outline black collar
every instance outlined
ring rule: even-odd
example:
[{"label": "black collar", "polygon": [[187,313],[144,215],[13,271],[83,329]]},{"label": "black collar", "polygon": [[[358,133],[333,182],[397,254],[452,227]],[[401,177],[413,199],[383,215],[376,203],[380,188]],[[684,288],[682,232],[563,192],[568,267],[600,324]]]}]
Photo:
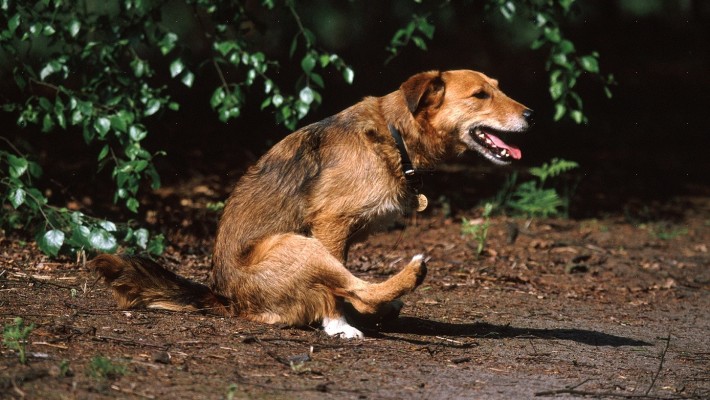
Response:
[{"label": "black collar", "polygon": [[414,176],[416,172],[409,156],[406,150],[404,142],[402,137],[400,133],[391,123],[388,127],[392,136],[396,143],[401,159],[402,169],[405,177],[409,178]]}]

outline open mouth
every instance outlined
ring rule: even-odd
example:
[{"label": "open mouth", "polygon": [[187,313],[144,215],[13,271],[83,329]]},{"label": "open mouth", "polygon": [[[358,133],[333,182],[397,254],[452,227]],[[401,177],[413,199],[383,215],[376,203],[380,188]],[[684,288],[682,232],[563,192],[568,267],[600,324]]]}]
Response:
[{"label": "open mouth", "polygon": [[522,153],[520,149],[504,142],[498,135],[505,134],[506,132],[496,130],[491,128],[478,126],[470,128],[469,133],[471,137],[477,146],[477,150],[485,156],[493,161],[498,161],[504,163],[508,163],[512,161],[521,159]]}]

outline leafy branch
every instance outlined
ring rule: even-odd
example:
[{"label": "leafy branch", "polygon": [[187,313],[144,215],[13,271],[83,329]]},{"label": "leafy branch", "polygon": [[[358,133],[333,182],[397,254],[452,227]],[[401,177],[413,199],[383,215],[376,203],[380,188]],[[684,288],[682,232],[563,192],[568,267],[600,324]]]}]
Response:
[{"label": "leafy branch", "polygon": [[600,55],[596,51],[586,54],[580,54],[573,43],[565,37],[559,22],[570,18],[576,8],[576,0],[553,0],[544,2],[533,0],[495,0],[499,11],[507,21],[512,22],[519,13],[518,6],[522,6],[525,10],[525,18],[533,21],[534,28],[539,32],[539,36],[531,45],[531,49],[548,49],[546,68],[549,74],[549,92],[555,106],[554,120],[558,121],[567,115],[578,124],[587,122],[587,118],[584,114],[582,98],[575,89],[578,79],[585,74],[597,78],[602,84],[604,92],[608,98],[612,98],[611,86],[616,83],[612,74],[605,75],[601,73],[599,62]]}]

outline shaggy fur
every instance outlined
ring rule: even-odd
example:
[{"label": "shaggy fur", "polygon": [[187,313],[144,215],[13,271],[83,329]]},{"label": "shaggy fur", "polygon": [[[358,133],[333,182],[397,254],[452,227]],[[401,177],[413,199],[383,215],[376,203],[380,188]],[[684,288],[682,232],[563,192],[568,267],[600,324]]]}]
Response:
[{"label": "shaggy fur", "polygon": [[364,315],[396,315],[402,303],[396,299],[415,289],[427,275],[423,256],[415,256],[399,273],[380,283],[370,283],[355,277],[344,266],[351,243],[364,237],[378,222],[408,210],[415,200],[402,170],[401,157],[389,128],[399,131],[415,169],[431,169],[444,159],[472,148],[494,162],[503,164],[521,156],[519,150],[507,145],[493,134],[527,130],[531,111],[502,93],[496,81],[478,72],[461,70],[443,72],[431,71],[414,75],[397,90],[382,97],[368,97],[338,114],[302,128],[283,139],[269,151],[240,179],[226,203],[217,233],[213,257],[212,281],[209,287],[185,280],[148,259],[126,256],[100,255],[90,263],[112,289],[120,308],[144,307],[174,310],[202,310],[269,323],[300,325],[321,321],[327,334],[361,338],[362,333],[348,324],[344,316],[346,307]]}]

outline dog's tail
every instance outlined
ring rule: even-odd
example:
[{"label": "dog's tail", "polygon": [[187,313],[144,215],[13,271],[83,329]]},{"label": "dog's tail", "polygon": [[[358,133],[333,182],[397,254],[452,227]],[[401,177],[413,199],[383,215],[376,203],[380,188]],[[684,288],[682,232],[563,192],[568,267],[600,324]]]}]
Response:
[{"label": "dog's tail", "polygon": [[208,287],[179,276],[147,258],[127,255],[120,256],[103,254],[90,261],[88,265],[100,275],[111,290],[120,308],[126,309],[133,308],[147,308],[162,309],[174,311],[202,311],[227,316],[236,315],[233,304],[226,298],[215,293]]}]

